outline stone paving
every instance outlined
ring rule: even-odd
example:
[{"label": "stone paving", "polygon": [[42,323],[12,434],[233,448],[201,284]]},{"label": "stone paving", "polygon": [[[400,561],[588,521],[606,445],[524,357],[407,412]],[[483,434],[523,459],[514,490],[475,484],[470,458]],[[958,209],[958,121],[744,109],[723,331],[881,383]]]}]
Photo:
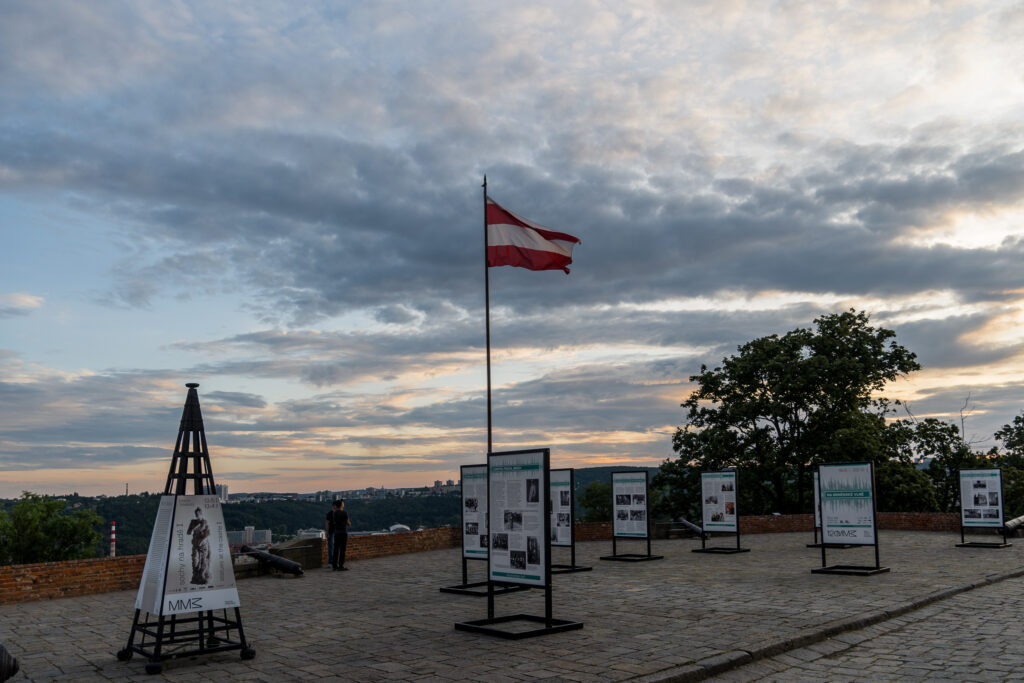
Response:
[{"label": "stone paving", "polygon": [[1020,617],[1024,612],[1024,578],[1012,578],[950,597],[904,615],[890,619],[869,627],[840,634],[815,644],[736,668],[708,680],[724,682],[773,681],[957,681],[991,683],[999,681],[1024,681],[1024,628]]},{"label": "stone paving", "polygon": [[[1020,674],[1020,598],[1010,603],[1005,597],[1023,585],[1024,543],[1001,549],[959,549],[957,533],[881,532],[881,560],[892,572],[868,577],[810,574],[821,563],[819,550],[806,548],[811,534],[744,535],[741,544],[752,552],[733,555],[692,554],[699,540],[655,540],[652,551],[665,559],[638,563],[599,561],[611,551],[611,541],[579,543],[576,563],[594,566],[593,571],[554,576],[553,617],[583,621],[582,630],[513,641],[454,630],[454,622],[485,618],[486,599],[438,592],[461,579],[459,550],[423,552],[349,563],[352,571],[311,570],[299,578],[260,577],[239,582],[244,627],[257,655],[245,662],[234,652],[167,660],[161,674],[147,677],[142,657],[120,663],[114,653],[125,645],[132,619],[135,591],[0,606],[0,639],[20,662],[22,671],[14,680],[151,680],[163,678],[186,681],[281,680],[549,681],[700,680],[716,674],[723,680],[801,680],[878,679],[886,675],[907,679],[1005,680]],[[496,614],[544,614],[543,591],[534,590],[496,597]],[[874,564],[871,548],[830,551],[829,564]],[[471,562],[471,581],[484,579],[485,562]],[[641,542],[620,542],[619,553],[640,551]],[[568,551],[556,548],[554,562],[567,562]]]}]

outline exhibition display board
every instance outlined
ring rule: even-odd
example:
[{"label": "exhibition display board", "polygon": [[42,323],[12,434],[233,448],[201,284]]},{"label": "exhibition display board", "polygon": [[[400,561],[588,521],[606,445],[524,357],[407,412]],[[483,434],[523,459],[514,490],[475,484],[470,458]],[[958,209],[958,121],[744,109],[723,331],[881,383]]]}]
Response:
[{"label": "exhibition display board", "polygon": [[575,487],[574,470],[570,468],[550,470],[550,538],[552,547],[568,547],[570,552],[570,564],[559,564],[552,561],[552,573],[555,574],[590,571],[593,567],[576,565],[574,536],[575,520],[574,511],[575,507],[574,494]]},{"label": "exhibition display board", "polygon": [[[651,555],[650,528],[650,517],[648,512],[649,490],[649,473],[646,469],[635,471],[612,472],[611,477],[613,524],[613,555],[600,557],[604,560],[631,561],[642,561],[662,559],[662,556]],[[646,554],[634,553],[617,553],[617,542],[619,538],[646,540]]]},{"label": "exhibition display board", "polygon": [[504,454],[491,454],[488,459],[488,507],[490,518],[494,520],[489,557],[489,580],[538,587],[547,586],[550,557],[550,543],[549,518],[546,513],[549,493],[548,451],[523,451]]},{"label": "exhibition display board", "polygon": [[[819,485],[819,474],[816,469],[812,474],[812,479],[814,514],[813,543],[805,546],[811,548],[821,548],[821,543],[819,540],[819,532],[821,528],[821,503]],[[849,544],[843,543],[839,544],[831,544],[830,549],[843,549],[855,547]]]},{"label": "exhibition display board", "polygon": [[[703,532],[701,536],[701,548],[692,550],[694,552],[728,554],[750,551],[740,547],[740,536],[738,506],[738,477],[735,469],[701,473],[701,495]],[[722,532],[736,534],[736,547],[708,547],[705,542],[710,532]]]},{"label": "exhibition display board", "polygon": [[[551,553],[551,518],[550,453],[548,449],[489,453],[487,461],[487,502],[488,518],[491,522],[488,555],[488,614],[486,619],[455,623],[455,628],[510,639],[517,639],[581,628],[583,623],[552,618]],[[494,586],[506,584],[545,589],[545,616],[518,614],[494,617]],[[512,625],[515,621],[543,625],[525,630],[498,629],[499,624]]]},{"label": "exhibition display board", "polygon": [[135,609],[144,609],[155,615],[168,615],[200,611],[240,607],[227,533],[218,496],[166,495],[161,498],[135,605]]},{"label": "exhibition display board", "polygon": [[135,615],[126,646],[117,652],[118,660],[129,661],[136,653],[147,657],[146,673],[161,673],[164,660],[193,655],[238,650],[242,659],[253,659],[255,651],[245,637],[241,621],[240,605],[221,504],[217,496],[212,494],[216,490],[199,402],[196,383],[187,383],[188,391],[163,495],[160,502],[135,603]]},{"label": "exhibition display board", "polygon": [[[811,570],[816,573],[829,573],[867,575],[888,572],[889,568],[881,568],[879,560],[876,517],[876,499],[874,491],[874,463],[861,463],[821,464],[818,469],[819,494],[821,507],[822,543],[822,568]],[[839,565],[827,566],[826,555],[827,548],[844,544],[854,546],[874,546],[875,563],[873,567],[857,565]]]},{"label": "exhibition display board", "polygon": [[[957,547],[982,547],[991,548],[1008,547],[1005,524],[1001,469],[967,469],[959,471],[961,509],[961,542]],[[965,529],[986,529],[998,529],[1002,535],[1002,543],[972,541],[968,543],[965,539]]]},{"label": "exhibition display board", "polygon": [[[488,492],[488,476],[486,463],[478,465],[465,465],[460,467],[462,538],[462,584],[440,587],[440,592],[486,597],[488,593],[488,579],[469,582],[468,560],[487,560],[489,547]],[[520,586],[502,586],[495,589],[502,593],[527,589]]]}]

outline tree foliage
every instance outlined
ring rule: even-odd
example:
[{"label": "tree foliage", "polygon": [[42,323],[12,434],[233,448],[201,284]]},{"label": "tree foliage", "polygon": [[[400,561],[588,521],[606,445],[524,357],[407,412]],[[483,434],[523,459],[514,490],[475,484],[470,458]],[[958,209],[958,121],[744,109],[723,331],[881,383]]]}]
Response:
[{"label": "tree foliage", "polygon": [[94,510],[87,508],[70,511],[66,510],[66,502],[52,498],[25,492],[8,514],[0,510],[0,564],[19,564],[69,560],[93,557],[96,545],[102,536],[97,528],[104,521]]},{"label": "tree foliage", "polygon": [[[785,334],[762,337],[740,346],[736,355],[723,359],[721,367],[710,369],[702,365],[699,373],[689,378],[698,386],[682,405],[686,410],[686,422],[673,436],[673,448],[680,457],[661,466],[666,477],[682,477],[688,468],[706,471],[734,467],[740,469],[740,507],[750,513],[810,511],[810,469],[820,462],[863,461],[886,463],[896,455],[884,416],[891,412],[890,403],[876,395],[887,383],[920,368],[913,353],[894,341],[894,331],[870,326],[868,314],[852,310],[815,319],[816,329],[797,329]],[[917,487],[921,480],[896,464],[888,468],[908,486]],[[909,466],[909,462],[896,457],[897,462]]]},{"label": "tree foliage", "polygon": [[597,522],[612,521],[612,488],[610,484],[599,481],[594,481],[584,487],[579,498],[579,503],[583,510],[582,522]]}]

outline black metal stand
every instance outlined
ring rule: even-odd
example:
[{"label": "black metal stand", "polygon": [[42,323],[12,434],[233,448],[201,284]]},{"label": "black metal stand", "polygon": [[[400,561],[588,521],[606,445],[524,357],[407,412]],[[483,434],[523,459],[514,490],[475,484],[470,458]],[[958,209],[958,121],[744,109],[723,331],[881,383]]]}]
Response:
[{"label": "black metal stand", "polygon": [[603,556],[598,559],[609,561],[639,562],[663,559],[663,556],[651,554],[651,544],[650,533],[646,539],[646,554],[630,553],[619,554],[617,551],[617,537],[613,535],[612,539],[613,543],[613,554],[609,556]]},{"label": "black metal stand", "polygon": [[[488,599],[488,618],[455,623],[454,629],[499,637],[504,639],[515,640],[579,629],[583,629],[583,623],[564,619],[557,619],[552,617],[552,591],[550,582],[544,587],[545,595],[545,613],[544,617],[527,614],[518,614],[494,617],[494,582],[489,582],[487,595]],[[522,630],[508,630],[495,627],[499,624],[508,624],[515,622],[526,622],[532,624],[544,624],[539,628],[533,628]]]},{"label": "black metal stand", "polygon": [[[245,638],[239,609],[235,607],[231,617],[228,609],[170,615],[154,614],[137,608],[126,646],[116,653],[119,661],[128,661],[137,653],[148,658],[146,674],[156,674],[162,672],[162,661],[184,656],[238,650],[243,660],[254,659],[256,652]],[[188,482],[192,482],[193,495],[210,495],[216,492],[197,391],[198,383],[187,383],[188,390],[175,447],[163,495],[187,495]]]},{"label": "black metal stand", "polygon": [[[827,566],[826,557],[826,548],[836,548],[840,544],[831,544],[821,543],[822,568],[812,569],[811,572],[818,574],[832,574],[862,576],[867,576],[889,572],[890,568],[880,566],[879,551],[876,533],[874,546],[875,556],[875,566],[849,565],[843,564]],[[857,544],[842,544],[842,547],[852,547]]]},{"label": "black metal stand", "polygon": [[734,554],[738,553],[749,552],[750,548],[740,548],[740,540],[739,519],[737,516],[737,522],[735,535],[736,539],[736,547],[707,547],[706,542],[706,538],[711,532],[706,532],[701,534],[701,548],[692,549],[692,552],[699,553],[724,554]]},{"label": "black metal stand", "polygon": [[[489,582],[486,580],[474,582],[469,582],[468,577],[468,558],[462,556],[462,583],[457,585],[443,587],[439,588],[440,592],[481,597],[486,597],[488,594],[488,586]],[[502,594],[526,590],[529,590],[530,586],[515,584],[500,584],[496,582],[489,583],[495,583],[494,590],[495,594]],[[482,560],[486,562],[488,558],[471,558]]]},{"label": "black metal stand", "polygon": [[1008,541],[1007,530],[1005,526],[999,527],[999,531],[1002,537],[1002,542],[979,542],[981,541],[967,542],[965,539],[965,528],[962,524],[960,528],[961,538],[961,543],[955,545],[956,547],[965,548],[1003,548],[1013,546]]},{"label": "black metal stand", "polygon": [[580,572],[591,571],[593,568],[589,566],[580,566],[576,564],[575,549],[575,540],[570,547],[570,564],[551,564],[551,574],[558,574]]}]

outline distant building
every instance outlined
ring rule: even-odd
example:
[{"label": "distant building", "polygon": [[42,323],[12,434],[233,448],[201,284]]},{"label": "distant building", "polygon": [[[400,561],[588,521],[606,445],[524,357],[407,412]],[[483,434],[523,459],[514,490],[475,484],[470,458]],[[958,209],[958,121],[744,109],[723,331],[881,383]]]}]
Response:
[{"label": "distant building", "polygon": [[228,503],[228,485],[217,484],[216,486],[215,484],[216,494],[218,498],[221,503]]},{"label": "distant building", "polygon": [[300,529],[297,531],[296,538],[314,538],[325,539],[326,535],[323,529],[312,528],[308,529]]}]

